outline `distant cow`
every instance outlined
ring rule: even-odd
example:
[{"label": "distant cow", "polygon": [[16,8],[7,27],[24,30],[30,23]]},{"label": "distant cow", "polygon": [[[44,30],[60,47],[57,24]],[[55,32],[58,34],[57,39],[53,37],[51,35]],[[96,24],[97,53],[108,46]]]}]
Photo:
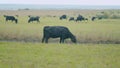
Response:
[{"label": "distant cow", "polygon": [[60,20],[65,19],[67,19],[67,15],[62,15],[60,18]]},{"label": "distant cow", "polygon": [[79,21],[84,21],[89,19],[82,16],[83,15],[78,15],[77,19],[75,20],[76,22]]},{"label": "distant cow", "polygon": [[35,21],[40,22],[39,19],[41,17],[37,16],[35,17],[31,16],[33,17],[29,16],[28,24],[29,23]]},{"label": "distant cow", "polygon": [[94,21],[95,19],[100,20],[104,18],[102,17],[92,17],[91,20]]},{"label": "distant cow", "polygon": [[99,20],[103,19],[103,17],[98,17]]},{"label": "distant cow", "polygon": [[74,21],[74,17],[70,17],[69,20],[70,21]]},{"label": "distant cow", "polygon": [[42,44],[45,40],[45,43],[48,43],[48,39],[51,38],[59,38],[60,36],[60,43],[64,43],[64,40],[68,38],[70,38],[72,42],[76,43],[76,39],[74,35],[70,32],[68,28],[63,26],[45,26],[43,30],[43,33]]},{"label": "distant cow", "polygon": [[76,22],[79,21],[85,20],[85,18],[83,16],[79,15],[76,20]]},{"label": "distant cow", "polygon": [[83,19],[88,21],[88,18],[85,18]]},{"label": "distant cow", "polygon": [[6,21],[11,20],[13,22],[14,20],[17,25],[18,21],[14,16],[10,16],[4,15],[4,16],[6,19]]},{"label": "distant cow", "polygon": [[98,17],[92,17],[91,20],[93,21]]}]

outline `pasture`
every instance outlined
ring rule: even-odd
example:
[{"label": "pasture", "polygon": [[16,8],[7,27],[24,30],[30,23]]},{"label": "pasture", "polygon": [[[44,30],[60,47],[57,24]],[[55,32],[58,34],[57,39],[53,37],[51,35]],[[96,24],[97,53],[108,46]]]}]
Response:
[{"label": "pasture", "polygon": [[70,45],[72,44],[50,44],[32,43],[25,43],[7,42],[0,42],[0,68],[119,68],[120,66],[120,47],[118,44],[78,44],[76,45],[77,44]]},{"label": "pasture", "polygon": [[[74,11],[70,10],[20,10],[22,11],[16,10],[1,10],[0,13],[0,40],[3,41],[14,41],[31,42],[41,42],[42,37],[43,33],[43,27],[46,26],[64,26],[68,27],[71,32],[75,35],[78,41],[78,43],[120,43],[120,23],[120,19],[104,19],[92,21],[90,20],[92,16],[96,15],[104,11],[105,12],[111,12],[113,11],[111,10],[72,10]],[[6,22],[5,23],[5,18],[2,16],[6,14],[7,15],[17,15],[20,17],[17,17],[18,21],[18,24],[14,24],[16,23],[10,21]],[[75,18],[80,14],[84,16],[84,17],[88,18],[88,21],[83,21],[77,22],[73,21],[69,21],[69,17],[75,17]],[[40,23],[37,23],[36,21],[29,23],[28,24],[28,19],[29,19],[28,15],[36,16],[40,16]],[[64,14],[66,14],[68,17],[68,19],[66,20],[59,20],[59,17]],[[48,41],[54,43],[59,42],[58,39],[52,39]],[[117,13],[119,11],[117,10],[112,12]],[[69,38],[67,42],[66,40],[66,43],[70,43]]]},{"label": "pasture", "polygon": [[[102,12],[111,12],[116,13],[120,12],[120,10],[0,10],[0,68],[119,68],[120,66],[120,57],[119,59],[120,53],[120,19],[109,19],[111,18],[92,21],[89,19],[94,16]],[[78,44],[72,44],[70,39],[66,39],[64,44],[59,44],[59,38],[55,39],[49,39],[48,44],[45,44],[41,43],[43,34],[43,27],[46,26],[64,26],[68,27],[71,32],[76,36]],[[18,24],[15,23],[10,21],[6,22],[4,17],[2,16],[4,15],[18,15],[17,20],[18,18]],[[75,17],[75,18],[80,14],[84,16],[84,17],[88,18],[88,21],[83,21],[77,22],[73,21],[69,21],[69,17]],[[40,21],[39,23],[35,21],[30,23],[28,23],[28,19],[29,19],[28,15],[36,16],[40,16]],[[66,20],[59,20],[59,17],[64,14],[68,15],[68,19]]]}]

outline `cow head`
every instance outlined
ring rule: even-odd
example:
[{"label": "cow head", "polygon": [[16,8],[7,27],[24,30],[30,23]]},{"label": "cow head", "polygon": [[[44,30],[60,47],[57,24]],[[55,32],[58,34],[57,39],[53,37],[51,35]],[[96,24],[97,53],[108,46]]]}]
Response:
[{"label": "cow head", "polygon": [[76,37],[73,35],[72,37],[71,35],[71,40],[73,43],[77,43]]},{"label": "cow head", "polygon": [[2,15],[5,17],[6,17],[6,15]]},{"label": "cow head", "polygon": [[29,19],[31,16],[32,15],[28,15]]}]

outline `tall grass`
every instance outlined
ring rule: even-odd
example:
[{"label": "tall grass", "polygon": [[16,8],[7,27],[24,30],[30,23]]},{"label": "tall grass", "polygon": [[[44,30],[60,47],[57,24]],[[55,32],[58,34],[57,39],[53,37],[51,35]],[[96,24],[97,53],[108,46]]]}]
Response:
[{"label": "tall grass", "polygon": [[[120,43],[120,36],[119,38],[120,33],[119,28],[120,30],[120,25],[119,21],[120,21],[119,19],[115,20],[117,19],[105,19],[93,21],[90,20],[86,21],[78,22],[72,21],[68,21],[68,19],[66,20],[59,20],[59,19],[58,15],[57,17],[48,17],[44,14],[46,16],[41,16],[40,19],[40,23],[35,22],[31,23],[28,23],[28,16],[26,15],[27,16],[22,16],[23,13],[19,14],[20,16],[18,18],[18,24],[13,23],[15,22],[8,21],[10,22],[5,22],[4,18],[5,17],[1,16],[0,25],[0,40],[5,41],[14,41],[37,42],[41,42],[41,41],[43,34],[43,27],[46,26],[64,26],[68,27],[71,32],[75,35],[78,41],[78,43]],[[59,42],[58,40],[60,39],[52,40],[54,39],[50,39],[49,42],[57,42],[55,41]],[[64,41],[67,43],[68,43],[71,41],[69,40]],[[86,14],[86,17],[90,17],[88,16]],[[89,15],[91,13],[87,14]],[[29,12],[28,10],[27,12]],[[53,12],[55,12],[54,10]],[[26,13],[25,11],[24,13]],[[87,11],[86,13],[88,13]],[[55,14],[57,14],[56,12]],[[97,14],[97,11],[96,12]]]}]

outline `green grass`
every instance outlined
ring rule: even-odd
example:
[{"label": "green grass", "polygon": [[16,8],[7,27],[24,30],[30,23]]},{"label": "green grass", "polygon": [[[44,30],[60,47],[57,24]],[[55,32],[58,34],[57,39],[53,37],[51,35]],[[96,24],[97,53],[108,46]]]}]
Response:
[{"label": "green grass", "polygon": [[[35,22],[31,23],[27,23],[28,17],[26,16],[22,17],[17,18],[19,19],[19,23],[17,24],[10,22],[6,22],[6,24],[3,17],[2,21],[4,22],[0,23],[0,40],[6,41],[5,40],[9,41],[13,40],[11,41],[20,41],[39,42],[41,41],[43,34],[43,27],[46,26],[64,26],[68,27],[71,32],[76,36],[79,43],[120,43],[120,33],[119,28],[120,30],[120,24],[119,22],[120,20],[116,19],[109,19],[97,20],[93,22],[93,21],[74,22],[69,22],[68,20],[64,20],[60,21],[58,17],[54,18],[46,17],[41,17],[40,22],[40,23]],[[54,42],[52,38],[52,41],[50,39],[50,43],[51,42]],[[65,41],[68,42],[70,41]]]},{"label": "green grass", "polygon": [[[3,41],[16,41],[33,42],[41,42],[41,41],[43,34],[43,27],[46,26],[64,26],[68,27],[71,32],[76,36],[78,43],[118,43],[116,44],[120,43],[120,20],[118,19],[109,19],[95,20],[94,22],[90,20],[90,18],[96,15],[101,13],[102,12],[113,12],[117,14],[119,10],[47,10],[49,11],[44,10],[40,10],[20,11],[14,10],[16,11],[10,10],[8,11],[4,10],[2,11],[1,9],[0,20],[0,40]],[[73,21],[69,22],[67,18],[67,20],[59,20],[59,16],[63,15],[61,14],[67,14],[69,18],[70,17],[72,16],[76,17],[80,14],[89,19],[88,21],[76,22]],[[19,15],[18,20],[18,24],[16,24],[12,22],[5,22],[5,17],[4,19],[3,15]],[[31,23],[28,23],[28,15],[39,16],[40,16],[40,23],[35,22]],[[59,42],[59,39],[50,39],[49,42]],[[69,40],[64,41],[67,43],[68,43],[71,41]],[[56,17],[52,17],[53,16],[57,16]],[[50,16],[52,16],[51,17],[47,17]]]},{"label": "green grass", "polygon": [[0,42],[0,68],[118,68],[120,67],[119,63],[120,64],[120,46],[116,44],[82,44],[50,44],[32,43],[26,43],[8,42]]},{"label": "green grass", "polygon": [[[116,43],[120,43],[120,20],[118,19],[106,19],[91,21],[90,20],[81,22],[70,22],[67,20],[59,20],[59,16],[63,14],[66,14],[70,16],[75,16],[75,18],[78,14],[82,14],[86,16],[84,17],[91,17],[104,10],[56,10],[50,10],[46,11],[46,10],[16,11],[11,11],[13,10],[7,11],[2,11],[1,9],[0,20],[0,68],[120,68],[120,45],[118,44],[113,44]],[[49,39],[49,44],[42,44],[41,41],[43,34],[43,27],[45,26],[64,26],[68,27],[71,32],[75,35],[79,44],[71,44],[70,40],[68,38],[65,42],[65,44],[57,44],[59,43],[59,39]],[[18,24],[13,23],[9,21],[10,22],[5,22],[5,20],[3,16],[4,14],[13,15],[17,14],[19,15],[18,20],[19,20]],[[37,15],[41,16],[40,21],[40,23],[35,22],[33,23],[27,23],[28,19],[27,15]],[[47,15],[56,16],[58,17],[47,17]],[[96,43],[110,43],[108,44],[94,44]],[[107,10],[110,11],[112,10]],[[90,44],[85,44],[88,43]]]}]

